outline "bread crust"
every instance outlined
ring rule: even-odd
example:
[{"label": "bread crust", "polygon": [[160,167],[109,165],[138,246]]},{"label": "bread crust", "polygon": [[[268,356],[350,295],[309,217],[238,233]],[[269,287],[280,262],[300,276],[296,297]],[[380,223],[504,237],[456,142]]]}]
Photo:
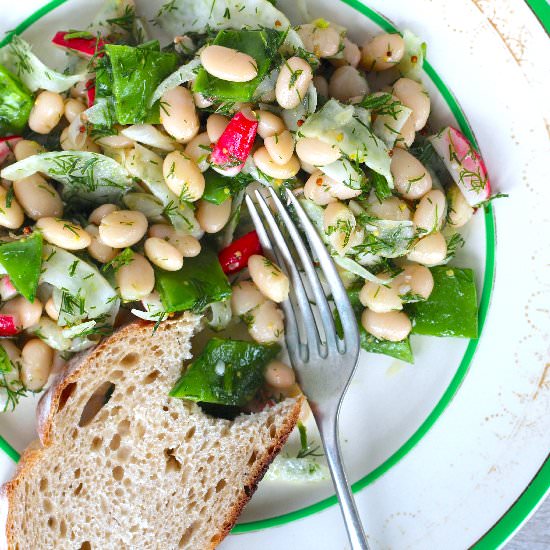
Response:
[{"label": "bread crust", "polygon": [[[91,350],[83,352],[72,358],[63,372],[58,375],[51,386],[40,399],[37,410],[38,430],[40,440],[30,445],[22,454],[13,479],[0,487],[0,550],[12,550],[15,536],[14,529],[14,522],[12,517],[14,500],[19,486],[35,463],[40,460],[45,448],[54,444],[53,424],[63,398],[63,393],[72,383],[77,382],[81,372],[86,370],[105,347],[112,345],[134,333],[139,336],[150,332],[151,323],[144,321],[137,321],[119,329]],[[249,501],[272,461],[284,445],[295,426],[305,397],[300,396],[286,416],[277,438],[267,450],[265,457],[251,471],[241,492],[233,506],[229,509],[219,533],[206,548],[216,548],[229,533],[236,522],[243,508]],[[179,322],[175,319],[164,322],[157,330],[169,330],[171,324]],[[197,322],[197,317],[189,314],[188,319],[190,323]]]},{"label": "bread crust", "polygon": [[263,478],[269,467],[286,442],[290,434],[294,428],[298,420],[302,405],[305,399],[302,394],[297,399],[293,408],[285,419],[282,432],[275,443],[268,449],[268,453],[262,462],[259,463],[255,469],[250,475],[248,480],[235,504],[229,511],[219,534],[219,538],[212,542],[210,549],[215,549],[230,532],[237,520],[244,507],[249,501],[256,490],[259,483]]}]

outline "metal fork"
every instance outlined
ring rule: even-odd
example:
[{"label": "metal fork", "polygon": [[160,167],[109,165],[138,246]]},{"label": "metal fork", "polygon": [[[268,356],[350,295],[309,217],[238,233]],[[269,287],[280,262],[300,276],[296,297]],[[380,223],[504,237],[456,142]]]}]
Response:
[{"label": "metal fork", "polygon": [[[270,198],[288,237],[284,235],[265,198],[259,191],[255,190],[256,204],[250,192],[246,197],[247,205],[265,254],[278,263],[288,273],[291,285],[291,298],[281,304],[285,315],[285,334],[289,355],[300,385],[307,397],[319,429],[327,460],[350,542],[353,550],[368,550],[368,545],[354,500],[342,463],[338,429],[341,404],[356,367],[360,346],[360,339],[356,319],[345,289],[334,264],[319,235],[293,193],[289,189],[284,190],[289,204],[293,207],[329,288],[343,327],[343,340],[338,337],[332,312],[313,261],[297,227],[274,189],[269,188]],[[308,291],[312,294],[318,312],[315,316]],[[287,243],[290,239],[297,254],[293,255]],[[305,273],[306,285],[300,273],[300,269]]]}]

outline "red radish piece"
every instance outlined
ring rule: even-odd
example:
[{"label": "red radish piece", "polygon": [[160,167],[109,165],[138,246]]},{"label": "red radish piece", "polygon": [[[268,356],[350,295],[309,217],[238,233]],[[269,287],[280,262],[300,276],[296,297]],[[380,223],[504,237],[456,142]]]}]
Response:
[{"label": "red radish piece", "polygon": [[90,107],[94,104],[96,91],[95,85],[93,80],[89,80],[86,84],[87,105]]},{"label": "red radish piece", "polygon": [[211,159],[212,167],[221,174],[228,176],[234,176],[240,172],[251,151],[256,135],[258,125],[258,121],[254,118],[250,118],[243,111],[239,111],[232,118],[217,142],[211,154]]},{"label": "red radish piece", "polygon": [[476,206],[490,197],[491,189],[486,167],[482,158],[474,149],[472,145],[464,135],[456,129],[450,126],[445,128],[435,135],[428,138],[438,155],[443,160],[453,179],[461,191],[470,206]]},{"label": "red radish piece", "polygon": [[65,39],[66,35],[70,35],[72,33],[65,31],[58,31],[52,39],[53,44],[70,50],[86,58],[92,58],[97,52],[97,56],[100,57],[104,55],[103,49],[105,44],[103,39],[94,37],[90,38],[71,38]]},{"label": "red radish piece", "polygon": [[16,289],[9,278],[10,277],[6,275],[0,278],[0,297],[2,301],[6,301],[12,298],[18,294]]},{"label": "red radish piece", "polygon": [[6,315],[0,314],[0,337],[5,337],[12,336],[16,335],[19,331],[17,326],[18,324],[14,316],[10,315]]},{"label": "red radish piece", "polygon": [[16,143],[22,139],[23,137],[11,135],[13,136],[0,137],[0,164],[2,164],[8,157],[11,154]]},{"label": "red radish piece", "polygon": [[227,274],[235,273],[246,267],[250,256],[257,254],[262,254],[262,250],[256,230],[246,234],[233,242],[228,246],[220,251],[218,257],[223,271]]}]

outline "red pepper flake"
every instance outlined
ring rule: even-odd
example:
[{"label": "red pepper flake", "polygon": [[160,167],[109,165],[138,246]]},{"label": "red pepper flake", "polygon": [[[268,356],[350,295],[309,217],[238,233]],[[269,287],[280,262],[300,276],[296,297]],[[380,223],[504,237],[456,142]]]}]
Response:
[{"label": "red pepper flake", "polygon": [[275,27],[280,27],[282,25],[281,21],[277,19],[275,22]]},{"label": "red pepper flake", "polygon": [[304,120],[300,119],[297,122],[297,126],[300,127],[304,124]]},{"label": "red pepper flake", "polygon": [[316,184],[319,186],[321,186],[323,182],[323,178],[322,177],[318,177],[316,180]]},{"label": "red pepper flake", "polygon": [[411,62],[413,63],[417,63],[418,61],[418,57],[416,55],[412,55],[414,56],[411,56]]},{"label": "red pepper flake", "polygon": [[23,229],[23,233],[26,235],[30,235],[28,234],[32,233],[32,230],[30,226],[25,226]]}]

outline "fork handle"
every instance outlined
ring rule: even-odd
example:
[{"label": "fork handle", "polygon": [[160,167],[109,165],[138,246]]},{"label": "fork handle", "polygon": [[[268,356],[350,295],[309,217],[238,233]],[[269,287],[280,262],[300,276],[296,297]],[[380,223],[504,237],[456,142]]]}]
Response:
[{"label": "fork handle", "polygon": [[352,550],[369,550],[369,548],[353,495],[344,470],[341,455],[337,419],[320,429],[321,435],[324,445],[327,461],[340,506],[348,536]]}]

